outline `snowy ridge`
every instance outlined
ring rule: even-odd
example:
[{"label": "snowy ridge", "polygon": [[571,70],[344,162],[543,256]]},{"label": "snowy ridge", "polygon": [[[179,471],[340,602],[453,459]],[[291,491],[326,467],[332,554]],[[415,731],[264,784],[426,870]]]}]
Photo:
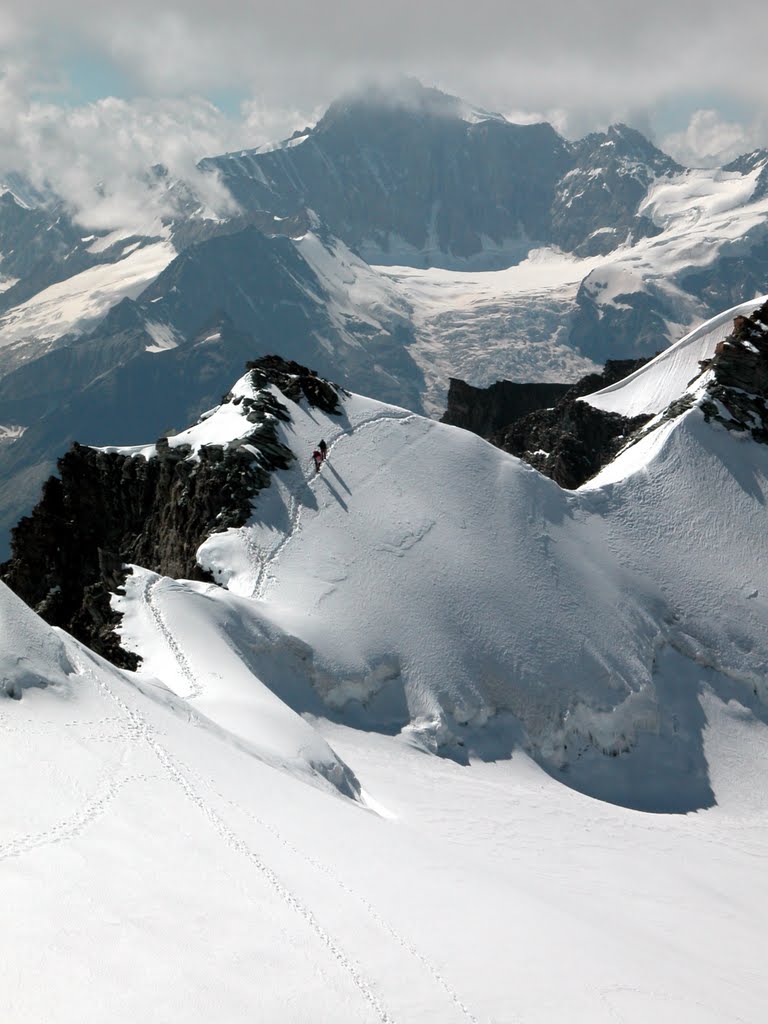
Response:
[{"label": "snowy ridge", "polygon": [[[548,479],[470,434],[358,396],[343,398],[341,418],[327,415],[273,392],[290,412],[290,422],[276,424],[279,437],[298,456],[294,468],[274,473],[271,487],[260,493],[251,524],[212,535],[198,551],[198,561],[225,590],[206,590],[206,599],[227,608],[226,659],[235,637],[270,637],[265,647],[245,640],[233,644],[251,673],[296,711],[338,715],[371,728],[405,730],[420,746],[454,756],[507,754],[521,741],[545,765],[587,792],[635,805],[672,810],[663,779],[684,777],[683,762],[700,745],[694,726],[684,739],[670,732],[671,715],[663,652],[673,650],[764,696],[764,684],[755,650],[745,651],[743,638],[763,635],[767,611],[751,567],[768,563],[768,549],[751,529],[730,537],[732,520],[753,523],[760,514],[752,493],[732,492],[733,452],[760,481],[768,475],[768,453],[759,445],[738,445],[696,409],[650,433],[578,492],[564,492]],[[136,568],[116,606],[123,614],[123,645],[145,657],[143,670],[168,678],[167,664],[155,662],[152,617],[141,611],[148,585],[145,571]],[[168,443],[188,446],[193,460],[202,444],[236,444],[253,427],[231,401]],[[171,588],[180,622],[199,615],[201,585],[178,582]],[[712,798],[703,763],[686,793],[675,791],[675,806],[708,804]],[[179,643],[190,669],[170,685],[185,697],[197,672],[198,649]],[[316,476],[308,458],[322,433],[331,456]],[[695,697],[691,692],[673,716],[695,720]],[[642,764],[651,756],[665,766],[660,776],[643,778]],[[710,543],[727,547],[727,557],[701,561]],[[257,397],[247,375],[232,394]],[[218,657],[216,630],[205,644],[205,659]],[[152,445],[114,451],[152,458]],[[557,607],[557,630],[548,626]]]},{"label": "snowy ridge", "polygon": [[646,414],[658,414],[687,391],[688,387],[700,373],[700,362],[713,356],[716,345],[731,333],[735,316],[750,314],[768,300],[766,295],[734,307],[705,322],[630,376],[581,400],[597,408],[631,417]]}]

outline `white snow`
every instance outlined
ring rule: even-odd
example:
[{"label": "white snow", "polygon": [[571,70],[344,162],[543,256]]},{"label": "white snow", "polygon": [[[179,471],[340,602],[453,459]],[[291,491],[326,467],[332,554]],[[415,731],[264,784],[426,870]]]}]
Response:
[{"label": "white snow", "polygon": [[[145,658],[137,674],[120,672],[43,623],[0,583],[0,763],[4,780],[0,835],[0,900],[4,922],[0,980],[5,1020],[62,1024],[96,1020],[328,1022],[638,1022],[759,1024],[768,998],[768,979],[756,966],[768,904],[763,876],[768,847],[768,737],[764,678],[768,663],[764,497],[768,489],[768,451],[705,422],[696,408],[653,433],[654,444],[623,473],[570,494],[475,436],[354,395],[335,418],[283,399],[293,419],[278,429],[300,458],[258,495],[250,525],[211,536],[199,553],[221,586],[167,579],[137,566],[116,601],[124,644]],[[231,402],[185,433],[192,446],[242,437],[252,426]],[[321,434],[329,442],[329,458],[316,475],[308,459]],[[698,813],[646,813],[620,805],[633,801],[650,809]],[[234,395],[253,394],[245,377]],[[432,756],[438,745],[458,760]]]},{"label": "white snow", "polygon": [[[768,473],[765,448],[741,443],[704,422],[698,410],[649,434],[580,492],[568,493],[478,437],[354,395],[338,420],[286,401],[293,420],[277,430],[300,459],[294,469],[274,474],[272,486],[261,494],[250,526],[212,535],[199,551],[199,560],[234,595],[227,639],[259,679],[298,709],[321,714],[330,706],[376,728],[404,728],[423,746],[455,751],[491,741],[506,754],[514,743],[510,714],[516,717],[537,755],[553,769],[566,764],[572,784],[598,794],[648,807],[665,800],[656,774],[644,779],[640,766],[651,756],[668,767],[681,751],[665,732],[668,679],[658,673],[664,650],[679,651],[746,688],[764,689],[760,666],[768,657],[744,638],[765,635],[765,606],[743,584],[768,557],[759,494]],[[230,402],[168,442],[190,445],[193,459],[201,444],[236,442],[255,429]],[[316,477],[308,459],[321,434],[329,442],[331,457]],[[606,753],[627,752],[609,785],[597,773]],[[199,587],[180,583],[174,586],[174,603],[198,607]],[[232,640],[234,636],[270,636],[267,652]],[[700,776],[682,802],[706,803]],[[139,651],[147,638],[124,625],[126,643]],[[281,658],[293,665],[290,686],[274,665]],[[734,475],[759,481],[750,489],[733,488]],[[236,396],[252,391],[247,376],[234,389]],[[153,446],[114,450],[151,456]],[[675,715],[696,718],[690,703]],[[216,640],[205,644],[215,661]],[[732,454],[748,462],[736,470]],[[131,587],[125,601],[141,600]]]},{"label": "white snow", "polygon": [[[187,691],[187,700],[174,697],[158,680],[121,673],[43,624],[0,584],[0,672],[22,681],[21,700],[0,700],[4,793],[0,826],[0,889],[5,943],[0,979],[5,1019],[20,1023],[73,1024],[107,1017],[116,1024],[143,1019],[171,1022],[268,1020],[296,1024],[525,1021],[623,1022],[759,1023],[768,995],[765,973],[755,968],[766,908],[763,866],[768,849],[767,730],[734,700],[726,705],[705,688],[701,697],[705,750],[719,806],[694,815],[648,815],[589,799],[543,773],[521,750],[508,760],[465,766],[426,754],[403,737],[385,736],[320,721],[315,726],[357,775],[376,813],[291,769],[279,769],[204,714],[226,695],[247,706],[265,695],[234,658],[218,667],[206,644],[227,626],[226,604],[199,586],[198,617],[177,617],[175,584],[144,573],[172,641],[209,664],[197,681],[212,692],[195,697],[175,655],[147,648],[156,669]],[[296,722],[278,709],[266,722],[271,744],[286,742]],[[668,668],[692,684],[697,669],[682,659]]]},{"label": "white snow", "polygon": [[0,348],[27,340],[42,341],[59,337],[70,332],[81,332],[94,325],[114,305],[125,297],[136,298],[176,255],[173,245],[166,241],[151,244],[136,250],[116,263],[96,266],[43,290],[30,299],[6,312],[0,319]]},{"label": "white snow", "polygon": [[0,424],[0,443],[16,440],[21,437],[26,429],[25,426],[13,424],[7,425]]},{"label": "white snow", "polygon": [[739,315],[748,315],[768,300],[768,296],[761,296],[721,313],[699,326],[647,364],[625,379],[582,399],[594,407],[631,417],[643,414],[660,413],[687,391],[689,384],[700,375],[700,362],[714,355],[716,345],[732,332],[734,318]]},{"label": "white snow", "polygon": [[[767,449],[705,420],[697,407],[653,429],[577,492],[569,492],[471,434],[353,394],[335,418],[275,394],[293,417],[277,429],[298,460],[258,495],[249,524],[210,536],[197,555],[219,585],[167,579],[136,565],[116,601],[123,644],[144,657],[137,673],[121,672],[46,625],[0,583],[0,885],[4,946],[0,964],[0,1007],[12,1023],[276,1021],[284,1024],[503,1022],[597,1024],[762,1024],[768,999],[768,978],[760,963],[768,901],[763,870],[768,856],[768,598]],[[384,292],[350,256],[341,284],[325,261],[339,256],[308,236],[301,244],[334,296],[332,313],[342,321],[359,306],[396,313],[404,295],[423,325],[422,359],[446,366],[446,316],[471,318],[522,296],[570,303],[585,264],[544,252],[497,276],[388,268]],[[737,315],[763,303],[758,298],[708,321],[630,378],[586,400],[627,415],[661,412],[684,393]],[[606,302],[654,276],[642,253],[657,244],[676,260],[673,242],[656,238],[591,266]],[[236,444],[256,428],[229,402],[168,441],[170,445]],[[703,260],[713,217],[728,235],[736,178],[723,178],[719,198],[689,230]],[[654,215],[678,224],[699,176],[655,197]],[[330,457],[316,475],[309,458],[321,435]],[[155,445],[105,449],[152,457]],[[247,376],[232,389],[236,398],[255,394]]]},{"label": "white snow", "polygon": [[173,328],[169,325],[147,320],[146,319],[144,325],[147,332],[155,344],[145,347],[146,352],[157,353],[178,347],[179,339]]}]

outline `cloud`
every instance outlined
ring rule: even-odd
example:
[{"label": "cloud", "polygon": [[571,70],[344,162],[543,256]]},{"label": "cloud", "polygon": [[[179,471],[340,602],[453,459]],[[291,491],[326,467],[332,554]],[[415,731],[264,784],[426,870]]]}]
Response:
[{"label": "cloud", "polygon": [[325,103],[364,73],[409,72],[487,106],[529,109],[583,105],[597,107],[652,105],[672,90],[705,91],[712,87],[755,98],[762,96],[762,62],[750,53],[749,40],[764,37],[768,14],[757,0],[733,0],[727,5],[711,0],[645,0],[541,0],[534,4],[512,4],[507,0],[475,0],[470,4],[447,4],[440,0],[390,0],[384,5],[355,0],[285,0],[275,4],[256,4],[251,0],[176,0],[137,0],[121,5],[92,0],[5,0],[4,6],[25,46],[50,55],[93,51],[112,61],[142,94],[183,96],[231,87],[308,110]]},{"label": "cloud", "polygon": [[207,101],[153,100],[140,99],[128,101],[111,98],[73,108],[32,100],[20,93],[6,74],[0,83],[0,173],[20,172],[38,189],[50,188],[63,197],[84,225],[95,228],[132,227],[150,232],[160,217],[172,211],[166,182],[150,176],[150,168],[157,163],[165,165],[173,177],[187,179],[200,199],[210,209],[222,213],[232,205],[229,196],[212,176],[198,173],[195,162],[206,152],[218,152],[233,126]]},{"label": "cloud", "polygon": [[722,166],[740,155],[765,146],[768,135],[768,122],[763,115],[745,123],[726,120],[716,110],[702,109],[694,112],[684,131],[670,133],[663,138],[662,147],[682,163],[689,166]]},{"label": "cloud", "polygon": [[[201,98],[138,98],[127,100],[112,97],[72,107],[35,99],[27,67],[10,67],[0,79],[0,175],[19,172],[40,190],[51,189],[65,200],[84,227],[109,229],[118,227],[151,233],[162,217],[172,214],[177,193],[168,190],[168,180],[182,179],[211,214],[223,215],[236,209],[229,195],[215,175],[198,171],[197,162],[205,156],[258,145],[287,136],[302,120],[297,111],[266,108],[252,101],[244,104],[240,116],[227,116],[209,101]],[[150,173],[154,166],[163,165],[169,173],[167,179]]]},{"label": "cloud", "polygon": [[[754,113],[762,103],[764,70],[748,43],[766,36],[768,10],[757,0],[733,0],[727,5],[711,0],[610,0],[540,0],[535,4],[510,4],[508,0],[479,0],[461,5],[435,0],[390,0],[386,5],[347,0],[283,0],[278,4],[256,4],[251,0],[168,0],[137,0],[121,5],[94,0],[5,0],[0,29],[0,163],[57,187],[86,220],[155,215],[164,207],[162,191],[156,188],[146,202],[146,167],[163,162],[174,175],[189,176],[210,206],[227,202],[214,180],[202,180],[194,169],[198,157],[275,140],[311,122],[334,97],[369,76],[406,73],[491,110],[515,111],[519,120],[547,119],[571,139],[620,119],[642,129],[685,162],[707,162],[741,148],[768,144],[768,124]],[[82,101],[88,69],[99,69],[99,81],[113,73],[115,96]]]}]

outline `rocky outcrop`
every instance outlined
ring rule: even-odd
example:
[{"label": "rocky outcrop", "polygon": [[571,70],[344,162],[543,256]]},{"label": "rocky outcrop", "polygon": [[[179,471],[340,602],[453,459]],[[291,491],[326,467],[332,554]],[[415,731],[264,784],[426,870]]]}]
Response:
[{"label": "rocky outcrop", "polygon": [[701,363],[702,372],[711,371],[712,379],[707,386],[705,399],[700,403],[706,419],[714,419],[730,430],[749,433],[754,440],[768,445],[768,302],[748,316],[739,316],[734,321],[734,330],[730,336],[718,344],[713,357]]},{"label": "rocky outcrop", "polygon": [[647,416],[628,418],[596,409],[577,399],[625,378],[649,360],[608,360],[603,373],[587,375],[569,390],[564,397],[551,408],[536,411],[524,416],[489,438],[492,443],[524,460],[564,488],[575,489],[596,474],[602,467],[614,458],[629,436],[649,421]]},{"label": "rocky outcrop", "polygon": [[338,411],[338,389],[301,365],[270,357],[250,364],[253,383],[260,390],[256,398],[227,395],[223,400],[240,406],[245,419],[254,425],[254,431],[227,445],[205,445],[193,456],[188,445],[171,446],[166,438],[159,438],[152,458],[97,450],[76,444],[58,461],[58,474],[46,482],[39,505],[13,529],[11,559],[0,567],[0,577],[49,623],[63,628],[118,665],[135,667],[136,657],[122,650],[114,630],[119,616],[110,608],[110,593],[117,591],[124,579],[124,564],[133,563],[176,578],[209,579],[196,561],[196,550],[211,533],[242,525],[249,519],[254,497],[270,483],[271,472],[288,467],[294,455],[278,438],[276,422],[290,419],[286,407],[265,389],[267,384],[290,385],[291,394],[332,413]]},{"label": "rocky outcrop", "polygon": [[641,133],[622,124],[615,124],[603,133],[594,133],[573,144],[575,164],[558,185],[552,206],[552,239],[562,248],[582,256],[602,255],[610,252],[623,242],[656,235],[662,230],[647,217],[637,212],[654,179],[680,173],[684,169],[647,140]]},{"label": "rocky outcrop", "polygon": [[309,370],[292,360],[285,360],[278,356],[266,356],[257,360],[248,362],[245,368],[251,371],[252,379],[255,387],[264,388],[271,384],[276,385],[285,396],[296,403],[304,397],[311,406],[319,408],[326,413],[335,415],[340,412],[338,393],[350,394],[345,389],[320,377],[314,370]]},{"label": "rocky outcrop", "polygon": [[556,383],[519,383],[507,381],[499,381],[486,388],[475,387],[458,378],[450,378],[446,410],[441,418],[441,422],[468,430],[486,438],[508,426],[529,413],[552,406],[570,390],[571,385]]},{"label": "rocky outcrop", "polygon": [[585,403],[571,400],[562,403],[554,409],[532,414],[491,440],[506,451],[516,455],[565,488],[574,489],[596,474],[600,469],[614,458],[629,436],[650,418],[643,416],[630,419],[617,414],[595,409]]}]

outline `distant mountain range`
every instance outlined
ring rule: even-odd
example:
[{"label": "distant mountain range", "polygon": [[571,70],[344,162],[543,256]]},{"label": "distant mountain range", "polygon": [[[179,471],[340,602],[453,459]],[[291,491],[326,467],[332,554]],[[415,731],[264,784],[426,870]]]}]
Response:
[{"label": "distant mountain range", "polygon": [[238,215],[218,221],[207,215],[185,183],[162,180],[179,210],[151,235],[82,230],[57,197],[38,193],[17,177],[7,182],[0,204],[0,532],[30,508],[56,457],[73,438],[92,443],[131,435],[135,421],[158,433],[180,426],[216,400],[247,357],[275,350],[373,397],[437,416],[444,410],[450,376],[484,387],[499,379],[569,383],[611,358],[640,358],[656,353],[709,315],[768,290],[768,152],[755,152],[720,170],[686,170],[623,124],[570,143],[547,124],[519,125],[410,81],[395,95],[376,89],[335,101],[318,124],[275,146],[208,158],[200,169],[217,174],[239,205]]}]

